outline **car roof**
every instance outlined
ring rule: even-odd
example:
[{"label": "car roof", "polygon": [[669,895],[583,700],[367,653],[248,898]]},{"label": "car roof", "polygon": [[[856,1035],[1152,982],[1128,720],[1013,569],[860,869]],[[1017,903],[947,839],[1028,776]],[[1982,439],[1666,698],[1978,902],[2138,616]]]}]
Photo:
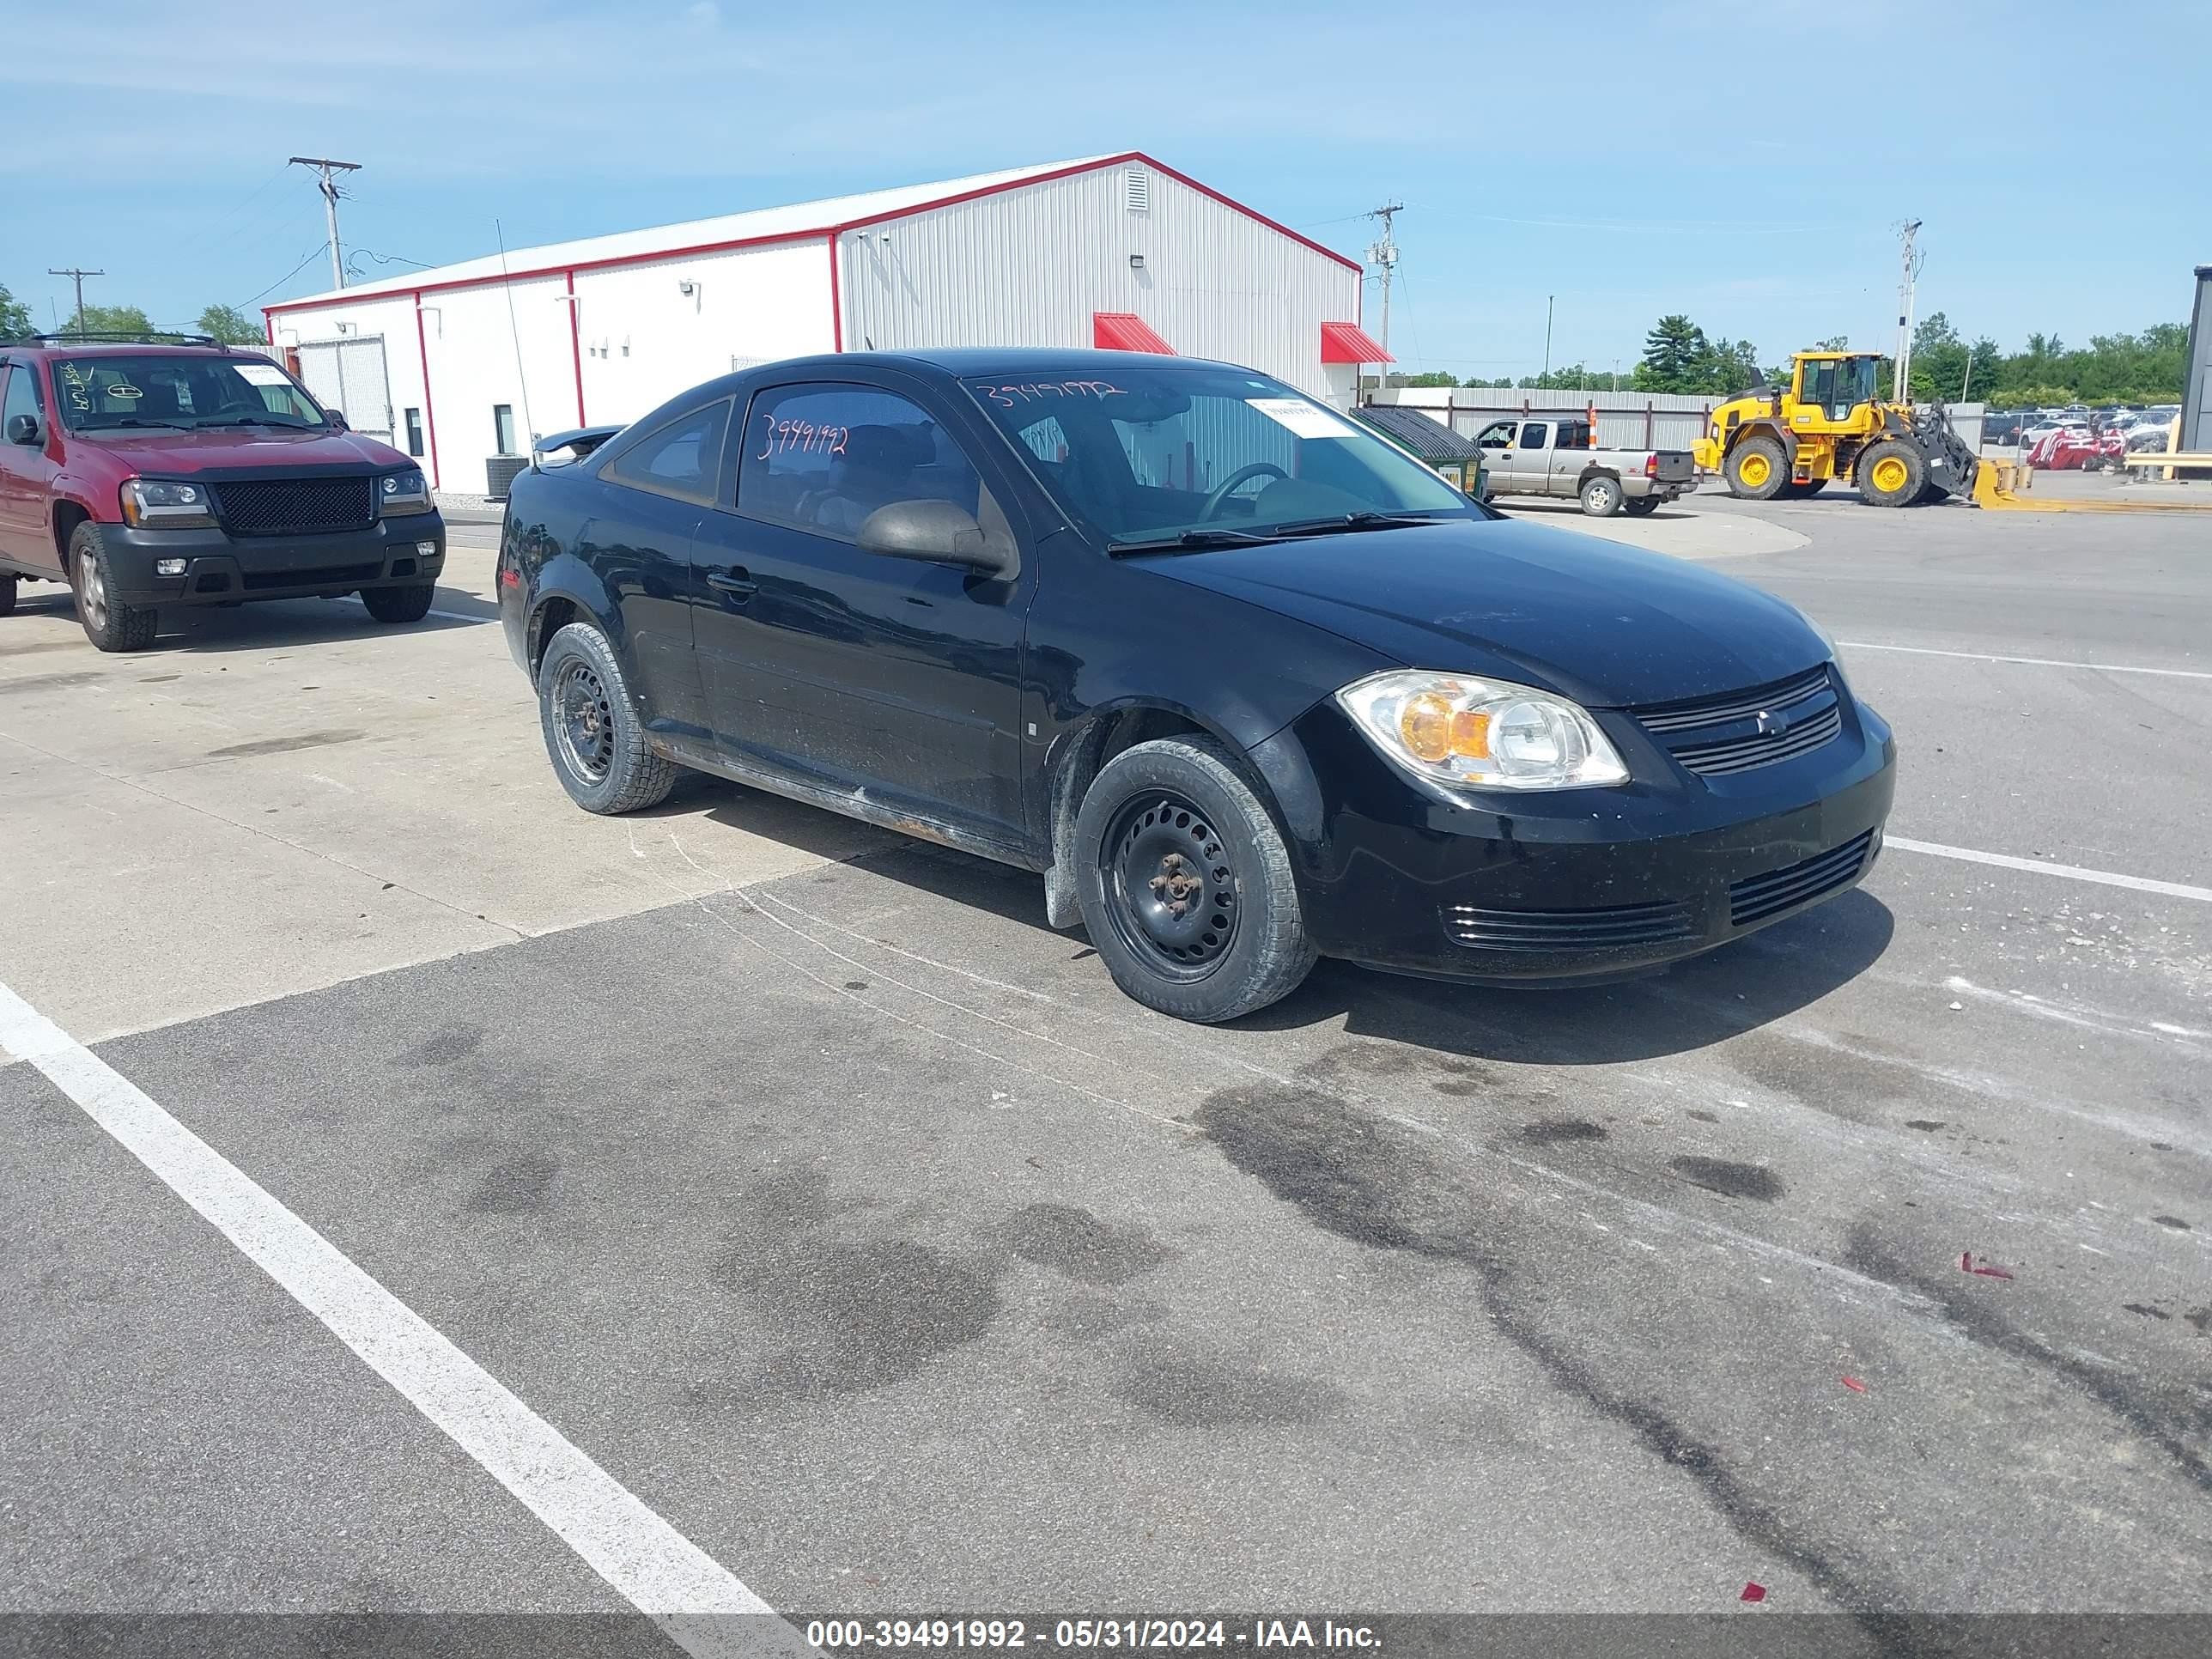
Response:
[{"label": "car roof", "polygon": [[214,344],[140,343],[120,342],[39,339],[18,342],[0,341],[0,351],[11,356],[37,354],[76,357],[159,356],[188,357],[266,357],[266,349]]},{"label": "car roof", "polygon": [[922,349],[903,351],[866,351],[834,354],[774,362],[743,371],[749,376],[772,370],[780,375],[793,370],[812,372],[855,366],[933,370],[957,377],[1004,374],[1032,375],[1045,372],[1085,374],[1112,371],[1184,367],[1212,369],[1234,369],[1237,367],[1206,359],[1145,352],[1009,346]]}]

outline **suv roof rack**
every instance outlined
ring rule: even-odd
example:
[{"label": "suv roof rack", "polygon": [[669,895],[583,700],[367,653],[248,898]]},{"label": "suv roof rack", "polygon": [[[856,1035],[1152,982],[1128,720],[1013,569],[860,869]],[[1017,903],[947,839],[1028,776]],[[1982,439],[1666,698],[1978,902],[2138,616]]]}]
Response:
[{"label": "suv roof rack", "polygon": [[150,329],[141,331],[65,331],[34,333],[0,343],[46,346],[73,343],[103,344],[114,343],[179,344],[234,349],[209,335],[186,331]]}]

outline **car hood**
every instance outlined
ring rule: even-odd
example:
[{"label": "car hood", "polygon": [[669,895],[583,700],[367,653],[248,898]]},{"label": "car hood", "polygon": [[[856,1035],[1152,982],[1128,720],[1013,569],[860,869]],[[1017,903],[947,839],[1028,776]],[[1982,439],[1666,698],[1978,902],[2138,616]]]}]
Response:
[{"label": "car hood", "polygon": [[1510,520],[1442,521],[1433,526],[1302,538],[1283,543],[1143,557],[1143,567],[1165,578],[1251,602],[1363,644],[1407,665],[1507,678],[1548,689],[1593,707],[1630,706],[1738,690],[1785,678],[1826,659],[1829,650],[1814,629],[1787,602],[1692,563],[1633,549],[1607,540]]},{"label": "car hood", "polygon": [[360,472],[416,465],[392,447],[355,433],[312,429],[292,431],[256,428],[190,431],[125,428],[78,432],[72,441],[92,446],[131,470],[167,476],[245,470],[316,469]]}]

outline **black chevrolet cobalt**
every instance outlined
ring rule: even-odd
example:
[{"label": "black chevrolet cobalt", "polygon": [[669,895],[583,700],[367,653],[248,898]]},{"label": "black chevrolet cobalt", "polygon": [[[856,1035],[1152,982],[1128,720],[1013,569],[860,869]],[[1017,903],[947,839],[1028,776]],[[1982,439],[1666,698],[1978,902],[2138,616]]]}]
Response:
[{"label": "black chevrolet cobalt", "polygon": [[1398,971],[1495,983],[1588,983],[1709,950],[1850,890],[1876,858],[1894,781],[1891,731],[1850,690],[1823,635],[1789,604],[1698,566],[1497,515],[1378,437],[1273,379],[1232,366],[1148,355],[951,349],[785,361],[704,384],[625,428],[554,440],[582,458],[526,472],[514,483],[500,553],[499,598],[508,643],[538,688],[552,766],[580,806],[607,814],[651,806],[691,767],[1042,873],[1049,922],[1083,927],[1119,986],[1147,1006],[1192,1020],[1224,1021],[1285,996],[1322,954]]}]

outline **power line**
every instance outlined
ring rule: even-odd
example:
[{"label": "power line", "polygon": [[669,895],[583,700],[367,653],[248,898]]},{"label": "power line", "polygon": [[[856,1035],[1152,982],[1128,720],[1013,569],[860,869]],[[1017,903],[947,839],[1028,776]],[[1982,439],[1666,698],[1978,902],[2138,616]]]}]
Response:
[{"label": "power line", "polygon": [[358,171],[362,165],[333,159],[296,156],[289,157],[287,166],[298,165],[319,170],[320,177],[319,188],[325,201],[328,242],[334,287],[342,289],[346,284],[339,235],[337,204],[340,193],[332,176],[334,173]]},{"label": "power line", "polygon": [[289,281],[324,250],[319,243],[308,251],[292,269],[264,289],[239,307],[241,311],[255,303],[270,293]]}]

